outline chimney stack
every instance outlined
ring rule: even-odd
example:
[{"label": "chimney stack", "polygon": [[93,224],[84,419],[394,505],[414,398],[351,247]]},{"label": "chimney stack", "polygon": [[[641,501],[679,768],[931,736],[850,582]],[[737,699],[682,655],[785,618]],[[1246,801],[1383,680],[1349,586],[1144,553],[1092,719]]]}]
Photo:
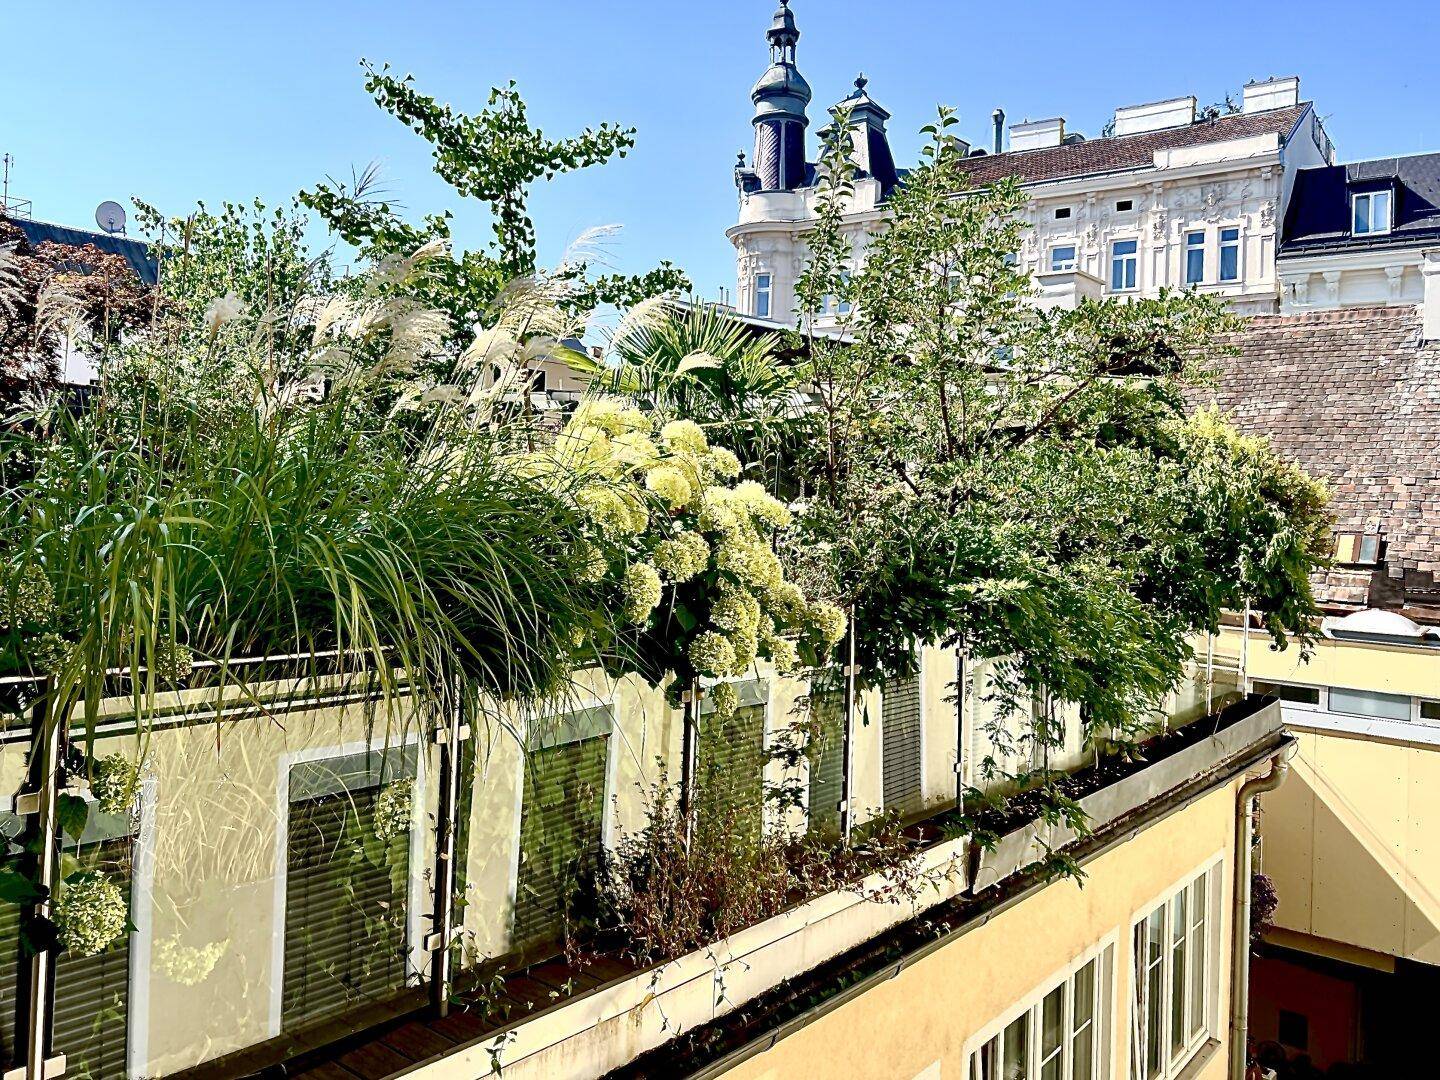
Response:
[{"label": "chimney stack", "polygon": [[994,128],[993,141],[993,153],[1000,154],[1003,149],[1003,137],[1005,117],[1004,109],[997,108],[992,115]]}]

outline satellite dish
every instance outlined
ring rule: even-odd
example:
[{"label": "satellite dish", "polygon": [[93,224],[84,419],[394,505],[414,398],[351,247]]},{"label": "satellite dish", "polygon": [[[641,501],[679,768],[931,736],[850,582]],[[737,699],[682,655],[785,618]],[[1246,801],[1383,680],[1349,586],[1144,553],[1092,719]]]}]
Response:
[{"label": "satellite dish", "polygon": [[110,234],[123,234],[125,230],[126,216],[124,208],[117,202],[107,200],[98,206],[95,213],[96,222],[103,231]]}]

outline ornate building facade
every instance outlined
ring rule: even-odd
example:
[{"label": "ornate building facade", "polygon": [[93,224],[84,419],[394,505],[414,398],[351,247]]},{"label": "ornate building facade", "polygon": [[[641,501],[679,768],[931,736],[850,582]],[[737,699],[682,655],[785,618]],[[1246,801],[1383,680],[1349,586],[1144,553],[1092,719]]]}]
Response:
[{"label": "ornate building facade", "polygon": [[[1022,213],[1030,228],[1018,257],[1035,278],[1043,304],[1072,304],[1087,296],[1154,296],[1163,288],[1191,287],[1223,296],[1241,314],[1271,313],[1279,310],[1280,292],[1276,266],[1281,227],[1298,170],[1333,164],[1334,151],[1314,105],[1301,99],[1299,79],[1292,77],[1249,83],[1234,111],[1200,110],[1194,96],[1116,109],[1105,136],[1090,139],[1068,130],[1062,117],[1009,125],[997,109],[991,146],[967,147],[975,189],[1005,177],[1018,176],[1030,198]],[[797,66],[798,27],[785,0],[769,33],[773,63],[753,89],[756,158],[735,171],[740,197],[739,222],[727,232],[737,255],[737,308],[752,318],[788,325],[804,315],[823,325],[839,312],[796,312],[795,285],[807,261],[805,234],[815,218],[815,164],[798,165],[796,139],[804,139],[811,92]],[[895,165],[886,127],[892,116],[871,97],[864,77],[832,113],[848,107],[854,131],[856,186],[848,217],[858,266],[864,260],[867,238],[886,217],[888,196],[905,176]]]}]

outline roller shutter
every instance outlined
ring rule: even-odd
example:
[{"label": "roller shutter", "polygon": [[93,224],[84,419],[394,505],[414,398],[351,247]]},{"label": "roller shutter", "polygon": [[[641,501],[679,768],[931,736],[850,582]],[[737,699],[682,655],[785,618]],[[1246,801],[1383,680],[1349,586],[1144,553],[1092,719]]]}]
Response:
[{"label": "roller shutter", "polygon": [[287,863],[282,1025],[289,1031],[363,1002],[384,999],[406,984],[408,939],[406,894],[409,880],[409,833],[382,842],[376,834],[376,807],[385,784],[414,778],[414,755],[393,752],[359,756],[292,768]]},{"label": "roller shutter", "polygon": [[882,746],[882,779],[884,808],[886,812],[895,812],[904,817],[918,813],[923,807],[921,792],[922,774],[921,743],[921,689],[919,675],[891,679],[883,685],[881,706]]},{"label": "roller shutter", "polygon": [[[66,1077],[84,1080],[107,1080],[127,1075],[130,934],[119,942],[101,954],[82,958],[63,952],[56,961],[56,986],[52,1044],[53,1052],[67,1055]],[[67,853],[78,858],[83,869],[103,872],[130,897],[132,844],[129,833],[104,839],[92,839],[118,824],[129,827],[122,817],[96,814],[92,804],[91,821],[79,849],[67,841]],[[16,1013],[22,956],[19,936],[20,908],[0,903],[0,999],[6,1004],[3,1028],[0,1032],[7,1069],[16,1065],[18,1017]]]},{"label": "roller shutter", "polygon": [[572,714],[548,725],[543,733],[533,738],[525,766],[520,835],[520,852],[515,899],[513,949],[531,954],[562,944],[568,915],[578,882],[592,867],[601,850],[610,718],[607,708]]},{"label": "roller shutter", "polygon": [[702,707],[699,726],[699,746],[697,764],[697,804],[702,832],[707,824],[724,823],[735,839],[758,840],[762,833],[764,816],[765,721],[768,685],[758,682],[735,684],[740,704],[733,716],[721,718],[709,706],[708,696]]},{"label": "roller shutter", "polygon": [[806,751],[809,765],[808,804],[809,831],[813,835],[832,838],[839,835],[840,827],[840,813],[838,807],[843,791],[844,694],[842,689],[817,685],[812,687],[810,698],[812,740]]}]

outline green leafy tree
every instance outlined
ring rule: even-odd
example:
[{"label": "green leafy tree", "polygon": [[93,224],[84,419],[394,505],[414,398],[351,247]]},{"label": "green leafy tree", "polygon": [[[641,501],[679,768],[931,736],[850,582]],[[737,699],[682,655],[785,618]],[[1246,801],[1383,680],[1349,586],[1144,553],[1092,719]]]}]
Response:
[{"label": "green leafy tree", "polygon": [[[816,311],[827,294],[850,302],[841,340],[805,326],[822,433],[801,468],[812,491],[791,556],[806,590],[854,606],[860,664],[869,682],[912,667],[915,642],[958,644],[995,664],[1001,715],[1029,711],[1033,700],[1077,703],[1091,732],[1124,739],[1143,730],[1183,674],[1192,634],[1216,628],[1223,611],[1251,605],[1277,640],[1311,640],[1317,614],[1307,577],[1325,559],[1324,491],[1258,441],[1241,440],[1216,417],[1186,418],[1182,390],[1206,376],[1205,355],[1232,320],[1219,301],[1188,293],[1046,311],[1031,301],[1032,286],[1013,258],[1025,239],[1018,213],[1027,197],[1014,181],[974,191],[950,110],[942,110],[926,134],[922,162],[895,193],[858,266],[847,216],[851,190],[847,123],[838,121],[824,155],[817,223],[807,236],[811,257],[798,289],[800,311]],[[1059,736],[1043,714],[1029,736],[1043,746]]]},{"label": "green leafy tree", "polygon": [[[564,139],[551,139],[531,125],[524,100],[513,83],[492,90],[485,108],[474,114],[461,113],[418,91],[411,76],[392,75],[387,65],[377,68],[363,61],[366,88],[377,104],[432,145],[436,173],[461,197],[480,200],[491,212],[494,239],[486,249],[463,252],[436,271],[421,288],[420,299],[450,316],[456,338],[464,341],[475,323],[490,325],[492,303],[510,283],[536,273],[536,230],[527,208],[531,185],[625,156],[634,145],[635,130],[604,124]],[[373,172],[345,184],[329,181],[301,194],[301,201],[366,257],[377,261],[406,256],[432,241],[451,239],[451,211],[426,215],[419,224],[407,223],[393,204],[375,196]],[[572,284],[570,304],[581,312],[605,303],[625,307],[651,296],[688,289],[688,279],[668,262],[642,276],[601,275],[587,280],[584,261],[563,268]]]}]

